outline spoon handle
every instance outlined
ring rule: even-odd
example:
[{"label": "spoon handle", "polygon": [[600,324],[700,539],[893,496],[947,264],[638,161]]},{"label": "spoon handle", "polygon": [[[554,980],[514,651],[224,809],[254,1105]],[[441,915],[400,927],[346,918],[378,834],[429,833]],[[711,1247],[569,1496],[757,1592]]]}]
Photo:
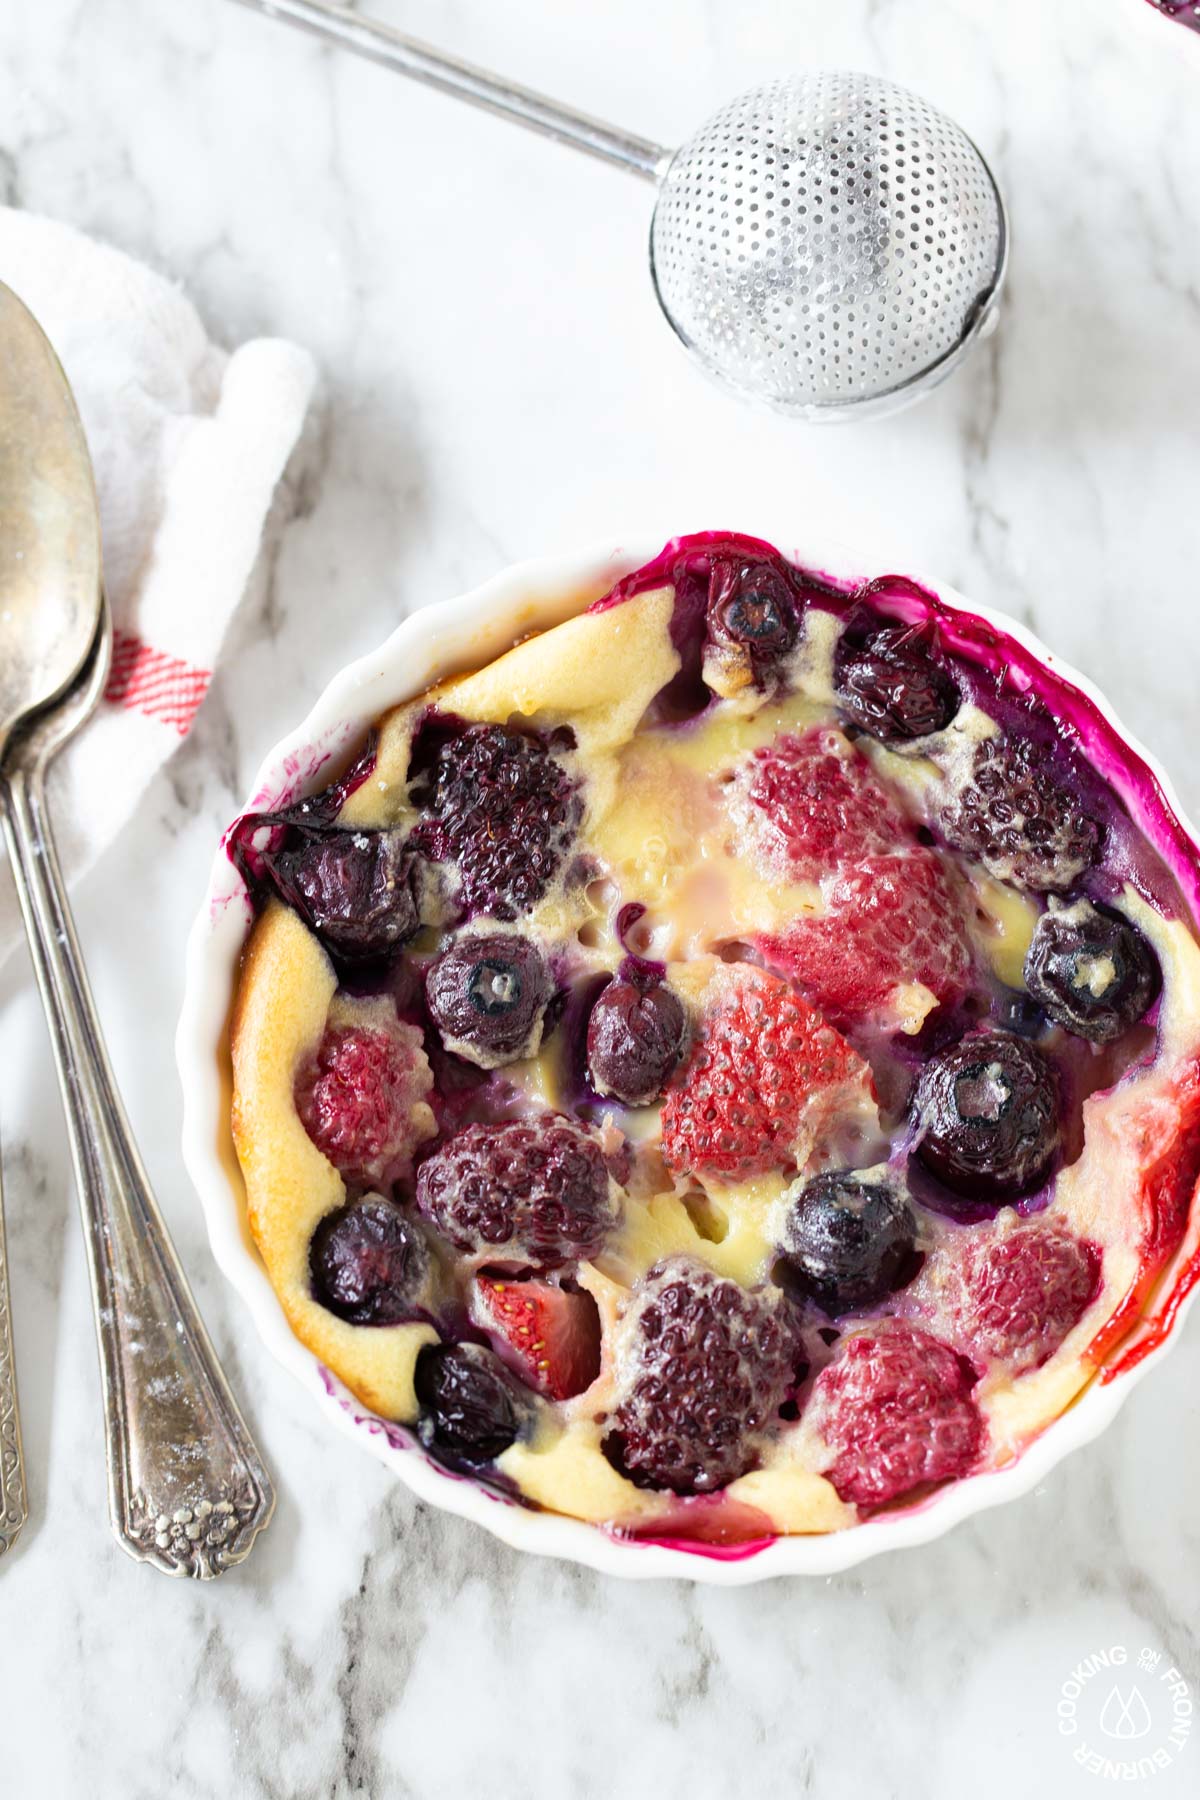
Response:
[{"label": "spoon handle", "polygon": [[83,1218],[95,1309],[104,1403],[110,1518],[123,1550],[171,1575],[209,1578],[244,1559],[274,1509],[273,1486],[223,1376],[167,1233],[131,1134],[109,1063],[70,913],[45,806],[44,769],[57,744],[39,745],[34,737],[27,754],[11,756],[0,771],[4,831],[36,973],[50,1026]]},{"label": "spoon handle", "polygon": [[11,1548],[27,1519],[27,1499],[19,1414],[2,1197],[0,1193],[0,1557]]}]

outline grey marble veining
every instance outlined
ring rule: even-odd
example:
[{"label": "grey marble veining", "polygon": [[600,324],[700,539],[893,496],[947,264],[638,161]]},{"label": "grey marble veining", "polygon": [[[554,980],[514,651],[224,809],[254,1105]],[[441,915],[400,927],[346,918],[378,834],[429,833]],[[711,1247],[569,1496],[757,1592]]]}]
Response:
[{"label": "grey marble veining", "polygon": [[[305,711],[330,674],[420,602],[458,591],[511,559],[621,531],[721,525],[830,534],[862,547],[863,565],[924,571],[1011,610],[1100,682],[1200,809],[1194,729],[1200,622],[1194,507],[1187,497],[1200,452],[1200,45],[1136,0],[852,0],[793,5],[617,1],[570,17],[548,0],[372,0],[377,11],[469,55],[669,142],[738,88],[808,59],[872,68],[923,89],[978,137],[1007,188],[1015,230],[1010,299],[999,335],[960,377],[916,412],[865,428],[818,434],[748,411],[704,384],[675,349],[644,282],[648,193],[635,183],[281,32],[219,0],[37,0],[0,20],[0,195],[107,237],[183,281],[219,338],[278,331],[309,345],[323,368],[322,401],[289,477],[288,519],[259,572],[196,728],[77,896],[80,928],[130,1110],[201,1305],[278,1478],[278,1518],[245,1569],[203,1589],[172,1584],[120,1556],[106,1528],[95,1357],[64,1137],[44,1033],[23,957],[0,977],[0,1113],[32,1517],[19,1549],[0,1571],[0,1794],[130,1797],[609,1796],[1088,1796],[1105,1785],[1073,1765],[1054,1708],[1071,1666],[1102,1644],[1162,1648],[1200,1689],[1200,1323],[1102,1442],[1065,1463],[1037,1492],[933,1545],[829,1580],[729,1591],[622,1584],[510,1552],[465,1523],[428,1511],[322,1423],[264,1349],[213,1265],[177,1150],[180,1113],[171,1050],[187,931],[215,840],[271,743]],[[1161,1795],[1194,1794],[1200,1743],[1152,1783]]]}]

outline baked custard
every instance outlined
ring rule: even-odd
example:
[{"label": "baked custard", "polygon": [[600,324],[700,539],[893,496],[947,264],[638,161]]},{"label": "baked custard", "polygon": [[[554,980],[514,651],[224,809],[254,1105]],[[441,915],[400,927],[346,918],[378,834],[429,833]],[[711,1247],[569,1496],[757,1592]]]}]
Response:
[{"label": "baked custard", "polygon": [[295,1334],[399,1440],[503,1495],[626,1534],[717,1543],[837,1530],[1010,1462],[1080,1395],[1141,1354],[1200,1270],[1200,967],[1197,853],[1143,764],[1089,699],[1005,633],[897,576],[846,589],[750,538],[714,533],[679,540],[582,612],[386,713],[345,772],[321,791],[242,817],[227,840],[254,906],[232,1024],[233,1127],[256,1245]]}]

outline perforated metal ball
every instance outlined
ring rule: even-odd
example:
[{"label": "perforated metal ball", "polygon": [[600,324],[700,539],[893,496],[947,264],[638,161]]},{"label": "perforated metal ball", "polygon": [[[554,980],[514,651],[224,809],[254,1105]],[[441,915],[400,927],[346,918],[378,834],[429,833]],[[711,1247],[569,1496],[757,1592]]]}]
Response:
[{"label": "perforated metal ball", "polygon": [[816,71],[752,89],[723,107],[675,154],[663,179],[651,229],[651,261],[660,303],[678,335],[713,375],[745,395],[801,416],[819,419],[893,410],[944,377],[991,320],[1006,261],[1007,230],[1003,204],[985,160],[961,128],[907,89],[866,74]]}]

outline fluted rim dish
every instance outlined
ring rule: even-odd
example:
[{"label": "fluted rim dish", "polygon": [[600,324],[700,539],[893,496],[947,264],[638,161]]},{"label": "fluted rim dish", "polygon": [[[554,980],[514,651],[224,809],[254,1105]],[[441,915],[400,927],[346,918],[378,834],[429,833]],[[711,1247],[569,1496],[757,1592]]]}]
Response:
[{"label": "fluted rim dish", "polygon": [[[594,1524],[514,1503],[438,1466],[400,1428],[373,1417],[293,1334],[248,1232],[242,1186],[231,1137],[228,1025],[250,915],[244,885],[221,843],[187,947],[185,993],[175,1046],[184,1099],[183,1156],[202,1203],[215,1261],[249,1308],[267,1348],[310,1391],[324,1414],[393,1470],[419,1498],[485,1527],[513,1548],[554,1556],[626,1578],[679,1577],[733,1586],[778,1575],[830,1575],[885,1551],[928,1543],[967,1517],[1030,1492],[1065,1456],[1106,1430],[1136,1382],[1168,1352],[1196,1290],[1178,1304],[1158,1344],[1106,1384],[1097,1375],[1069,1408],[1034,1440],[1010,1467],[959,1479],[916,1506],[885,1512],[845,1530],[818,1536],[782,1536],[756,1546],[665,1544],[614,1536]],[[304,721],[266,756],[243,810],[258,810],[311,784],[326,762],[347,750],[387,708],[418,695],[443,675],[488,662],[518,638],[578,613],[622,577],[652,560],[677,532],[516,564],[463,596],[421,608],[404,620],[379,648],[335,675]],[[1194,845],[1195,834],[1160,763],[1126,730],[1095,685],[1053,655],[1032,632],[1003,613],[968,601],[947,584],[925,582],[943,603],[1006,632],[1055,675],[1077,687],[1148,769],[1167,807]],[[854,584],[874,576],[854,553],[834,543],[793,545],[787,533],[755,532],[802,567]],[[1156,1310],[1164,1299],[1165,1280],[1154,1299]]]}]

